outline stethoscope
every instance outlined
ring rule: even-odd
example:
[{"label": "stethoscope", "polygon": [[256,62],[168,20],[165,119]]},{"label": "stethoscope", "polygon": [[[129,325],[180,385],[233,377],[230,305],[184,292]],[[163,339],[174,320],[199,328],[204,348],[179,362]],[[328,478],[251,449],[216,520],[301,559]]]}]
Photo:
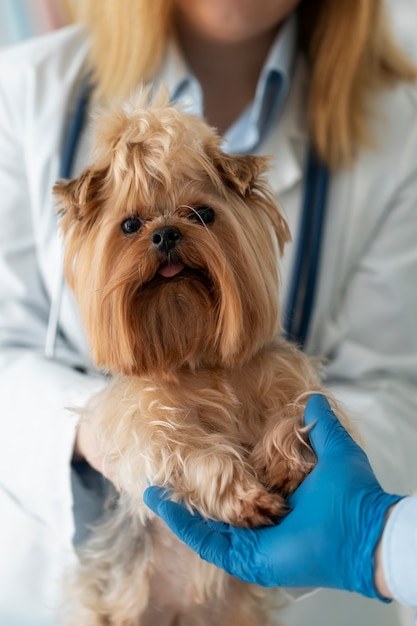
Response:
[{"label": "stethoscope", "polygon": [[[312,316],[317,285],[321,246],[324,224],[329,176],[328,169],[310,147],[307,155],[306,178],[303,192],[301,217],[288,296],[283,321],[284,334],[289,339],[297,343],[302,349],[305,345]],[[60,177],[64,179],[70,178],[79,140],[84,126],[88,104],[92,88],[91,81],[84,80],[64,143],[60,166]],[[51,308],[45,353],[49,356],[53,355],[55,338],[57,331],[60,300],[60,296]]]},{"label": "stethoscope", "polygon": [[317,285],[321,246],[323,235],[329,177],[328,169],[311,148],[308,152],[306,178],[303,194],[301,216],[292,274],[283,325],[286,336],[303,348],[306,341],[312,315]]}]

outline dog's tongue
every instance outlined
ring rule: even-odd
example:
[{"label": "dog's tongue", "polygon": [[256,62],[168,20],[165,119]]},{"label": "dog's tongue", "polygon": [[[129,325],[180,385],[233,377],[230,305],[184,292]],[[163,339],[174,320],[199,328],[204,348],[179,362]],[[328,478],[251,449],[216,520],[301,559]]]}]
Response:
[{"label": "dog's tongue", "polygon": [[168,278],[172,277],[180,273],[184,268],[184,264],[180,263],[171,263],[173,264],[168,264],[164,265],[159,268],[158,273],[162,276]]}]

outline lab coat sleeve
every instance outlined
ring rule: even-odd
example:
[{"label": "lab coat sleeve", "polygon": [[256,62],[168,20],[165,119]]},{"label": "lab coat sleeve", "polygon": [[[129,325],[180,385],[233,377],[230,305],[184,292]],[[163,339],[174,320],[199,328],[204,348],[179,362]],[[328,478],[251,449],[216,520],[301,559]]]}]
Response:
[{"label": "lab coat sleeve", "polygon": [[[60,356],[67,364],[45,359],[43,355],[50,301],[45,283],[45,252],[41,247],[36,215],[33,209],[33,191],[30,187],[28,172],[37,165],[35,152],[30,157],[27,147],[33,140],[33,126],[36,120],[30,123],[28,108],[32,105],[22,86],[29,85],[33,79],[22,64],[13,69],[7,57],[0,62],[0,448],[0,484],[2,491],[28,515],[36,518],[67,541],[71,541],[73,528],[70,468],[77,419],[68,407],[81,407],[88,397],[104,384],[100,378],[83,375],[73,367],[78,361],[73,347],[61,337]],[[43,182],[45,189],[45,201],[51,203],[49,186]],[[40,143],[38,154],[40,159],[43,147]]]},{"label": "lab coat sleeve", "polygon": [[417,189],[417,101],[413,87],[406,96],[392,100],[390,114],[393,123],[384,127],[381,136],[388,137],[386,146],[374,158],[370,150],[358,166],[358,172],[354,180],[351,201],[359,197],[360,210],[355,213],[355,206],[347,219],[337,258],[349,258],[344,267],[344,279],[334,288],[339,297],[321,323],[322,342],[326,346],[322,353],[328,358],[327,384],[343,402],[357,424],[363,438],[363,444],[379,479],[386,490],[406,495],[412,493],[417,487]]},{"label": "lab coat sleeve", "polygon": [[394,598],[403,605],[407,605],[417,608],[417,496],[403,499],[394,508],[386,524],[382,540],[382,558],[385,579],[389,589]]}]

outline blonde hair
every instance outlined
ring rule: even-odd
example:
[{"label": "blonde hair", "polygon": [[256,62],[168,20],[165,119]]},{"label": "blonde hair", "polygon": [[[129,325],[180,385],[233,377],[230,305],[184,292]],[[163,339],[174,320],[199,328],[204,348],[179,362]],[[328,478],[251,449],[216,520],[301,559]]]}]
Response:
[{"label": "blonde hair", "polygon": [[90,65],[96,85],[96,94],[99,98],[126,97],[138,83],[148,81],[154,74],[161,62],[167,37],[171,26],[171,0],[73,0],[73,17],[85,24],[91,36]]},{"label": "blonde hair", "polygon": [[306,0],[300,4],[300,47],[306,53],[310,74],[310,81],[307,106],[310,131],[316,150],[328,165],[336,167],[352,162],[359,146],[372,145],[369,123],[371,96],[381,89],[389,87],[400,81],[413,81],[417,76],[416,69],[396,44],[391,34],[383,0]]},{"label": "blonde hair", "polygon": [[[375,93],[400,81],[413,81],[417,75],[416,69],[395,43],[389,28],[383,0],[304,0],[299,6],[299,47],[307,58],[310,76],[309,90],[306,103],[311,139],[319,155],[333,169],[354,161],[358,147],[373,143],[369,125],[370,97]],[[172,0],[75,0],[75,17],[85,23],[92,36],[90,62],[97,85],[96,93],[100,98],[125,97],[140,82],[150,80],[160,65],[166,40],[172,25]]]}]

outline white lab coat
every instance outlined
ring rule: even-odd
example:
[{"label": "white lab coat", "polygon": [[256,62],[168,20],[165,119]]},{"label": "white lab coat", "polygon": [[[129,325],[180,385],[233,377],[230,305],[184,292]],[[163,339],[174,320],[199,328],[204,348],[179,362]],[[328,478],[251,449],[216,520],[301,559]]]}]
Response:
[{"label": "white lab coat", "polygon": [[[0,624],[7,626],[49,626],[56,623],[52,612],[59,602],[59,582],[64,565],[72,561],[71,540],[74,529],[70,466],[76,419],[65,407],[80,405],[104,383],[100,378],[79,373],[72,365],[88,365],[88,350],[72,297],[64,286],[55,361],[43,358],[49,308],[60,280],[60,249],[50,191],[56,179],[65,129],[76,101],[88,45],[80,28],[71,27],[5,53],[0,60]],[[417,487],[417,170],[417,100],[415,88],[404,85],[381,96],[375,115],[376,149],[362,150],[353,167],[332,177],[321,261],[321,270],[308,351],[328,358],[327,381],[356,417],[372,464],[386,489],[407,494]],[[274,156],[270,181],[295,233],[299,216],[304,160],[307,142],[306,125],[301,104],[305,78],[300,62],[280,124],[272,132],[260,151]],[[396,604],[388,605],[341,592],[323,591],[299,601],[287,610],[287,626],[399,626]],[[283,302],[289,278],[293,247],[289,244],[281,266]],[[169,66],[162,77],[169,83]]]}]

